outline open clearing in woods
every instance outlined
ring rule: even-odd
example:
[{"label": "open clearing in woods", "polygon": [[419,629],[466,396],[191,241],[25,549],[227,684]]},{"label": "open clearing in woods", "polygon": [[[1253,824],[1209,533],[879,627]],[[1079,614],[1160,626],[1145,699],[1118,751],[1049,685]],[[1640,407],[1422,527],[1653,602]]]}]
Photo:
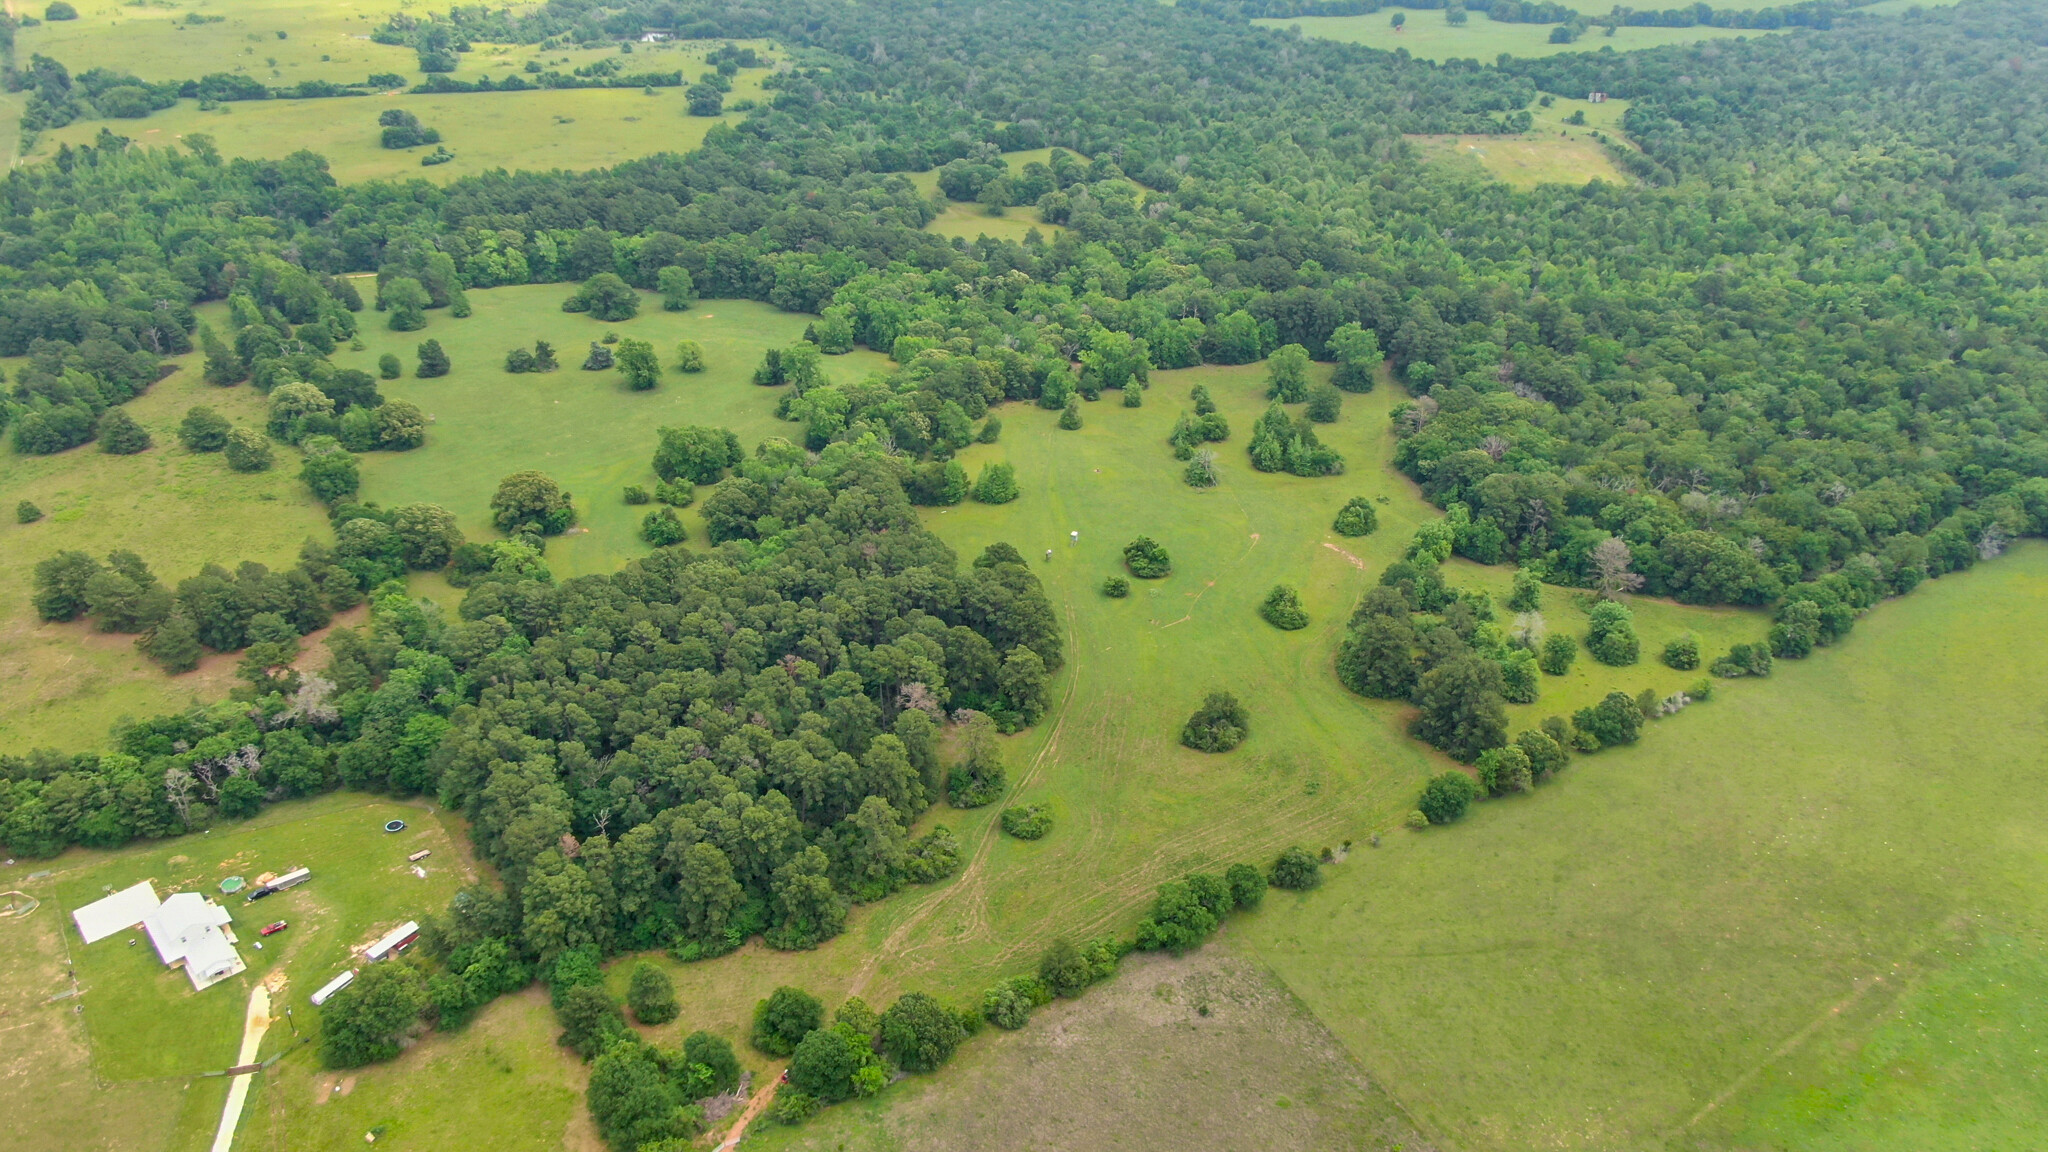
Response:
[{"label": "open clearing in woods", "polygon": [[[1425,60],[1472,59],[1490,64],[1503,52],[1524,59],[1572,52],[1592,52],[1611,47],[1617,54],[1670,44],[1776,34],[1765,31],[1712,27],[1619,27],[1611,38],[1596,26],[1570,45],[1549,43],[1553,24],[1496,23],[1475,11],[1464,26],[1447,24],[1444,9],[1410,9],[1388,8],[1375,13],[1351,16],[1310,16],[1252,21],[1259,26],[1282,29],[1299,26],[1303,35],[1359,44],[1389,52],[1405,48],[1411,56]],[[1398,31],[1391,26],[1392,15],[1405,11],[1406,25]],[[1597,8],[1603,14],[1613,5]]]}]

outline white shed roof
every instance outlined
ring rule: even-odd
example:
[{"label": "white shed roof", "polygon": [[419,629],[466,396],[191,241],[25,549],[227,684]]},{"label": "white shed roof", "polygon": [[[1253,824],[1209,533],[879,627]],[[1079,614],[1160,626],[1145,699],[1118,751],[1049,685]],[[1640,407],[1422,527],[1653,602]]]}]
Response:
[{"label": "white shed roof", "polygon": [[150,882],[146,881],[74,910],[74,921],[87,945],[122,931],[130,930],[143,923],[158,910],[160,903]]}]

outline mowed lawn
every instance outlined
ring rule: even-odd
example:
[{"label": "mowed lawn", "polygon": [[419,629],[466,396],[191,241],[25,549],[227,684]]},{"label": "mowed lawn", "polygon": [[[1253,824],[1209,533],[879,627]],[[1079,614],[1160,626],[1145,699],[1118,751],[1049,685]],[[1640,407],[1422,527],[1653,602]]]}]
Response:
[{"label": "mowed lawn", "polygon": [[[7,1081],[0,1115],[26,1119],[17,1103],[38,1098],[71,1099],[87,1110],[121,1106],[122,1100],[156,1100],[113,1147],[161,1147],[212,1134],[226,1081],[198,1076],[234,1063],[248,997],[257,980],[278,979],[272,1011],[294,1010],[263,1039],[262,1058],[290,1050],[300,1036],[317,1036],[318,1014],[305,998],[337,972],[357,964],[352,954],[398,923],[444,907],[457,886],[476,878],[466,848],[423,805],[343,792],[274,808],[247,822],[223,824],[211,832],[101,853],[75,849],[55,861],[19,863],[0,871],[0,889],[19,888],[44,901],[32,917],[37,929],[8,923],[0,935],[10,971],[30,972],[36,994],[23,1008],[45,1031],[34,1043],[44,1051]],[[122,933],[85,946],[70,919],[71,910],[139,881],[152,880],[160,897],[175,891],[201,891],[231,911],[246,972],[196,993],[182,972],[163,967],[143,933]],[[313,880],[254,904],[217,892],[222,878],[285,871],[297,865],[313,869]],[[65,1127],[23,1123],[0,1144],[25,1150],[78,1147]],[[84,995],[49,1004],[46,998],[71,986],[63,976],[67,963]],[[415,876],[405,856],[423,848],[432,852]],[[291,926],[267,940],[257,930],[278,919]],[[382,825],[395,817],[409,823],[403,833],[386,834]],[[292,1062],[312,1063],[311,1050],[296,1050]],[[208,1097],[208,1104],[179,1103],[181,1096]]]},{"label": "mowed lawn", "polygon": [[2012,555],[1880,607],[1841,645],[1802,663],[1781,662],[1772,681],[1731,684],[1714,703],[1650,726],[1640,746],[1577,760],[1563,777],[1523,799],[1485,803],[1459,827],[1393,836],[1306,901],[1279,900],[1249,928],[1249,948],[1272,966],[1436,1140],[1457,1148],[2030,1148],[2048,1128],[2048,1087],[2042,1072],[2048,969],[2044,777],[2048,728],[2036,689],[2048,667],[2038,642],[2048,614],[2048,547],[2032,542]]}]

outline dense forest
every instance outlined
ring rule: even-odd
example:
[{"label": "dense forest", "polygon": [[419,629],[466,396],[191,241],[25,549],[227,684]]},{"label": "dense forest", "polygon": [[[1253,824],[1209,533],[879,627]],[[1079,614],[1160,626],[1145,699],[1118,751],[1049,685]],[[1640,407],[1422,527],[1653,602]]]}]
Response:
[{"label": "dense forest", "polygon": [[[942,796],[970,805],[1002,792],[993,732],[1035,722],[1062,651],[1052,609],[1013,549],[994,546],[966,570],[917,523],[910,501],[959,499],[949,461],[995,405],[1141,392],[1151,369],[1215,363],[1338,361],[1338,385],[1367,388],[1382,355],[1412,398],[1395,411],[1399,463],[1445,511],[1357,617],[1339,671],[1361,693],[1415,697],[1449,720],[1421,734],[1509,779],[1539,778],[1565,749],[1634,737],[1621,703],[1510,752],[1499,699],[1533,687],[1532,658],[1433,571],[1452,552],[1564,584],[1776,608],[1788,656],[1838,637],[1868,605],[2048,529],[2048,296],[2043,290],[2048,89],[2038,14],[2015,0],[1646,53],[1438,65],[1246,25],[1242,13],[1136,3],[612,4],[553,1],[523,16],[465,8],[380,32],[433,53],[488,39],[586,44],[668,27],[702,38],[776,37],[793,55],[768,81],[771,102],[697,150],[597,170],[338,187],[317,155],[228,161],[200,136],[177,152],[140,148],[112,133],[0,181],[0,354],[28,354],[3,411],[21,451],[72,450],[159,376],[161,358],[203,346],[214,383],[268,389],[276,418],[263,436],[298,451],[339,532],[291,574],[217,572],[171,599],[136,557],[70,560],[77,615],[94,580],[177,621],[230,604],[209,646],[300,632],[353,595],[373,598],[373,626],[337,637],[330,676],[301,679],[254,667],[249,701],[130,727],[109,754],[0,760],[0,838],[23,855],[165,835],[331,785],[432,793],[465,810],[507,893],[466,893],[441,930],[452,967],[660,945],[704,956],[757,933],[798,948],[836,932],[849,903],[947,873],[955,850],[943,831],[911,840],[907,823]],[[428,510],[356,505],[349,453],[389,446],[374,384],[335,371],[323,354],[364,324],[459,324],[469,287],[556,281],[609,292],[612,278],[641,289],[754,299],[818,316],[804,345],[763,368],[789,432],[710,470],[711,550],[666,548],[614,575],[554,583],[538,550],[569,502],[560,492],[500,519],[511,539],[464,543]],[[1521,191],[1414,160],[1403,133],[1521,131],[1537,94],[1597,88],[1633,99],[1614,158],[1636,181]],[[901,173],[937,169],[945,194],[997,213],[1034,205],[1053,234],[967,244],[921,231],[937,210]],[[1313,472],[1304,403],[1277,375],[1264,464]],[[390,577],[453,562],[470,588],[453,620],[408,601]],[[812,369],[858,343],[891,354],[895,367],[870,382],[824,385]],[[443,989],[450,1005],[501,987],[502,967]],[[197,325],[193,304],[230,301],[225,338]],[[375,271],[380,290],[365,302],[337,274]],[[960,724],[958,765],[941,764],[937,735]],[[1013,167],[1001,153],[1050,146],[1051,161]]]}]

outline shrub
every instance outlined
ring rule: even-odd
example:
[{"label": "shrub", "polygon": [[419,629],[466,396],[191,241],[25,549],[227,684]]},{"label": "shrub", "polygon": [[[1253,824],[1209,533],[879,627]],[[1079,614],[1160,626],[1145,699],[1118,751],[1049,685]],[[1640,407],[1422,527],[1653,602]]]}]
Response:
[{"label": "shrub", "polygon": [[390,353],[383,353],[378,360],[378,368],[380,377],[387,380],[396,379],[402,375],[402,363],[397,355]]},{"label": "shrub", "polygon": [[1167,577],[1173,570],[1170,559],[1165,549],[1147,536],[1140,536],[1124,547],[1123,552],[1124,560],[1132,575],[1145,579],[1157,579]]},{"label": "shrub", "polygon": [[320,1011],[321,1061],[329,1068],[354,1068],[397,1055],[400,1037],[412,1026],[428,1003],[425,979],[417,969],[402,963],[367,965],[355,981],[335,995]]},{"label": "shrub", "polygon": [[1538,658],[1538,664],[1543,673],[1560,677],[1568,673],[1577,655],[1578,645],[1571,637],[1560,632],[1553,632],[1546,637],[1541,646]]},{"label": "shrub", "polygon": [[17,522],[21,524],[27,524],[36,522],[43,518],[44,514],[40,508],[29,500],[23,500],[17,503],[16,512]]},{"label": "shrub", "polygon": [[631,319],[637,315],[639,300],[637,293],[615,273],[601,272],[590,277],[562,303],[562,310],[566,312],[586,312],[597,320],[615,322]]},{"label": "shrub", "polygon": [[181,443],[191,452],[218,452],[225,447],[231,427],[230,422],[208,406],[200,405],[189,409],[180,425],[179,436]]},{"label": "shrub", "polygon": [[75,20],[79,17],[75,6],[66,0],[54,0],[46,6],[44,20],[56,22]]},{"label": "shrub", "polygon": [[970,494],[975,501],[988,504],[1004,504],[1015,500],[1019,494],[1014,467],[1008,463],[999,462],[985,465]]},{"label": "shrub", "polygon": [[645,1025],[660,1025],[675,1019],[680,1010],[671,978],[654,962],[642,960],[636,964],[631,974],[627,996],[627,1002],[636,1020]]},{"label": "shrub", "polygon": [[534,371],[534,358],[531,351],[523,347],[516,347],[507,353],[504,366],[506,373],[521,374]]},{"label": "shrub", "polygon": [[1698,638],[1690,632],[1668,642],[1661,655],[1662,661],[1669,667],[1675,670],[1694,670],[1698,668],[1700,659]]},{"label": "shrub", "polygon": [[677,369],[686,374],[701,373],[705,368],[704,352],[700,343],[693,340],[684,340],[679,343],[677,353]]},{"label": "shrub", "polygon": [[1461,818],[1478,794],[1478,786],[1472,778],[1461,772],[1453,770],[1439,774],[1428,782],[1417,802],[1417,808],[1431,824],[1446,824]]},{"label": "shrub", "polygon": [[416,377],[424,379],[446,376],[450,370],[450,360],[437,339],[430,339],[417,346],[417,361],[415,373]]},{"label": "shrub", "polygon": [[[1782,604],[1777,611],[1776,620],[1768,635],[1769,652],[1774,658],[1801,659],[1809,656],[1822,637],[1820,606],[1809,600],[1793,600]],[[103,423],[102,437],[106,436]]]},{"label": "shrub", "polygon": [[1315,888],[1321,883],[1320,860],[1301,846],[1290,846],[1279,855],[1270,871],[1270,881],[1272,886],[1290,890],[1300,891]]},{"label": "shrub", "polygon": [[1574,712],[1572,720],[1573,727],[1597,741],[1597,748],[1634,742],[1639,736],[1644,717],[1635,700],[1624,693],[1617,691],[1608,693],[1597,705]]},{"label": "shrub", "polygon": [[1728,654],[1714,662],[1711,668],[1713,675],[1725,678],[1734,678],[1746,676],[1770,676],[1773,666],[1772,655],[1766,643],[1734,645]]},{"label": "shrub", "polygon": [[781,1057],[793,1054],[801,1040],[823,1024],[823,1006],[816,998],[801,990],[788,986],[780,986],[767,998],[757,1003],[753,1018],[751,1041],[752,1045],[767,1055]]},{"label": "shrub", "polygon": [[1064,430],[1078,430],[1083,426],[1078,397],[1069,397],[1060,417],[1056,424],[1058,428]]},{"label": "shrub", "polygon": [[1267,360],[1267,397],[1286,404],[1299,403],[1307,399],[1310,358],[1305,348],[1298,344],[1289,344],[1276,349]]},{"label": "shrub", "polygon": [[1405,827],[1415,830],[1420,830],[1428,827],[1430,823],[1427,815],[1421,809],[1414,809],[1407,814],[1403,821]]},{"label": "shrub", "polygon": [[1510,703],[1525,704],[1534,703],[1540,695],[1537,657],[1527,649],[1511,649],[1501,661],[1503,699]]},{"label": "shrub", "polygon": [[1599,662],[1612,666],[1634,665],[1640,657],[1640,643],[1633,626],[1632,615],[1624,605],[1611,600],[1597,603],[1589,614],[1589,631],[1586,644],[1588,652]]},{"label": "shrub", "polygon": [[601,984],[579,984],[565,991],[556,1009],[558,1020],[564,1028],[559,1041],[586,1059],[596,1056],[616,1038],[626,1033],[627,1029],[620,1007]]},{"label": "shrub", "polygon": [[730,1092],[739,1082],[741,1069],[731,1045],[722,1037],[700,1030],[690,1034],[683,1042],[682,1053],[687,1065],[702,1067],[710,1073],[708,1083],[700,1086],[704,1089],[703,1096]]},{"label": "shrub", "polygon": [[827,1104],[844,1100],[856,1094],[856,1074],[876,1061],[867,1038],[846,1025],[817,1028],[805,1036],[796,1047],[788,1070],[789,1084],[800,1092],[808,1094]]},{"label": "shrub", "polygon": [[1527,759],[1532,780],[1540,780],[1561,770],[1568,764],[1569,754],[1561,742],[1548,732],[1537,730],[1529,730],[1516,735],[1515,747],[1519,748]]},{"label": "shrub", "polygon": [[108,454],[123,455],[137,454],[153,446],[151,434],[123,408],[110,408],[98,420],[97,434],[101,451]]},{"label": "shrub", "polygon": [[1304,413],[1310,421],[1317,423],[1334,423],[1341,417],[1342,393],[1332,384],[1317,384],[1310,388]]},{"label": "shrub", "polygon": [[1197,709],[1184,726],[1181,736],[1182,745],[1204,752],[1217,753],[1228,751],[1240,745],[1249,735],[1248,713],[1232,694],[1226,691],[1210,692],[1201,707]]},{"label": "shrub", "polygon": [[1028,1022],[1031,1011],[1046,1001],[1036,998],[1041,995],[1049,996],[1040,980],[1027,976],[1020,976],[1002,982],[986,990],[982,1002],[982,1015],[989,1023],[1006,1030],[1020,1029]]},{"label": "shrub", "polygon": [[696,299],[694,283],[688,271],[682,267],[671,265],[660,268],[657,273],[657,287],[662,296],[664,311],[684,311],[693,305]]},{"label": "shrub", "polygon": [[230,468],[239,472],[258,472],[268,470],[273,464],[273,455],[269,441],[261,434],[249,429],[236,427],[228,432],[223,445],[223,455]]},{"label": "shrub", "polygon": [[910,992],[901,997],[882,1014],[880,1024],[880,1048],[899,1068],[912,1073],[932,1071],[947,1061],[967,1035],[959,1017],[926,993]]},{"label": "shrub", "polygon": [[307,485],[317,499],[331,507],[355,495],[359,489],[360,473],[356,457],[344,450],[332,438],[318,437],[307,441],[308,453],[299,471],[299,479]]},{"label": "shrub", "polygon": [[1101,586],[1101,591],[1104,596],[1111,598],[1124,598],[1128,596],[1130,591],[1130,583],[1125,577],[1113,575],[1105,578]]},{"label": "shrub", "polygon": [[1215,452],[1201,449],[1193,454],[1183,472],[1183,481],[1191,487],[1202,489],[1215,487],[1220,480],[1215,465]]},{"label": "shrub", "polygon": [[629,505],[644,505],[650,502],[651,496],[645,487],[640,485],[626,485],[623,491],[623,501]]},{"label": "shrub", "polygon": [[[1202,890],[1209,886],[1200,882],[1203,878],[1190,876],[1187,881],[1171,882],[1161,885],[1150,915],[1139,924],[1135,938],[1137,947],[1144,950],[1166,950],[1178,955],[1201,945],[1215,930],[1219,923],[1218,910],[1204,902]],[[1214,876],[1205,878],[1221,887],[1222,881]]]},{"label": "shrub", "polygon": [[567,529],[575,520],[570,494],[562,490],[552,478],[539,471],[528,470],[514,473],[502,479],[490,502],[495,526],[508,533],[529,530],[539,535],[556,535]]},{"label": "shrub", "polygon": [[1533,782],[1530,758],[1516,743],[1482,752],[1475,764],[1481,788],[1490,795],[1499,795],[1527,790]]},{"label": "shrub", "polygon": [[1256,907],[1261,903],[1270,879],[1251,864],[1237,863],[1226,869],[1224,880],[1235,906],[1240,909],[1248,909]]},{"label": "shrub", "polygon": [[1001,419],[992,414],[986,418],[975,437],[975,442],[983,444],[993,444],[999,441],[1003,425]]},{"label": "shrub", "polygon": [[1298,592],[1292,588],[1283,584],[1274,586],[1260,606],[1259,614],[1266,622],[1281,630],[1298,630],[1306,627],[1309,620],[1301,606]]},{"label": "shrub", "polygon": [[1541,610],[1542,583],[1536,573],[1528,568],[1520,568],[1514,575],[1512,588],[1506,603],[1508,610],[1518,613],[1532,613]]},{"label": "shrub", "polygon": [[1366,497],[1354,497],[1346,503],[1337,516],[1332,529],[1340,535],[1348,537],[1362,537],[1375,532],[1378,526],[1376,510]]},{"label": "shrub", "polygon": [[551,344],[544,340],[537,340],[534,345],[532,372],[552,372],[557,370],[559,365],[555,352]]},{"label": "shrub", "polygon": [[1053,820],[1048,808],[1041,804],[1007,807],[1000,816],[1001,826],[1004,832],[1019,839],[1028,840],[1039,840],[1049,833]]},{"label": "shrub", "polygon": [[631,390],[639,391],[652,390],[660,384],[661,369],[652,345],[648,342],[628,337],[618,343],[615,354],[616,365]]}]

